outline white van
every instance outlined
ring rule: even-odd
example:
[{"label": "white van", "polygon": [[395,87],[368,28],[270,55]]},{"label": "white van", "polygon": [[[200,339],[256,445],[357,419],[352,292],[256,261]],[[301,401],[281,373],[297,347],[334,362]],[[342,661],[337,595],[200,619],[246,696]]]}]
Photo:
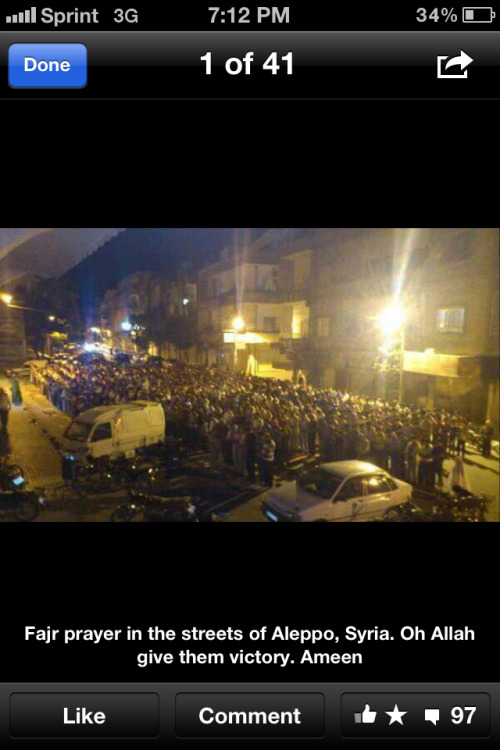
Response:
[{"label": "white van", "polygon": [[97,458],[105,456],[116,459],[120,456],[133,457],[137,449],[164,442],[165,434],[165,416],[161,403],[137,401],[131,403],[105,407],[97,407],[82,413],[74,419],[64,433],[62,445],[64,452],[72,456],[75,460],[83,461],[87,458]]}]

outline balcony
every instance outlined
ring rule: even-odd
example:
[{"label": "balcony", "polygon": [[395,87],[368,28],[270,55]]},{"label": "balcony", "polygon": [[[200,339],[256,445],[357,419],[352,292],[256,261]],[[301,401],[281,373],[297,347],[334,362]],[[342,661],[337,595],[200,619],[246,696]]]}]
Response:
[{"label": "balcony", "polygon": [[250,290],[246,289],[238,291],[235,289],[202,300],[206,304],[221,304],[221,305],[238,301],[241,303],[278,303],[282,301],[280,293],[276,290],[272,291],[260,290]]},{"label": "balcony", "polygon": [[270,344],[279,343],[281,334],[279,330],[251,331],[247,331],[235,334],[235,332],[231,330],[226,330],[223,334],[225,344],[247,344],[251,345],[266,344]]},{"label": "balcony", "polygon": [[303,301],[307,304],[309,304],[310,294],[310,285],[307,283],[291,288],[283,288],[279,290],[280,302],[284,303],[291,302],[298,302]]},{"label": "balcony", "polygon": [[302,337],[298,338],[282,338],[280,341],[280,346],[283,350],[300,351],[304,351],[310,348],[310,341],[308,337]]}]

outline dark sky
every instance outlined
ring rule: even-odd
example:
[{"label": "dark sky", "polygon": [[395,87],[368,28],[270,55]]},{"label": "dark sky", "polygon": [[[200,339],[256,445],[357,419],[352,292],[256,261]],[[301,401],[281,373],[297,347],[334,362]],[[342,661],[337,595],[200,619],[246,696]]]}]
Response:
[{"label": "dark sky", "polygon": [[[235,237],[246,230],[230,228],[130,228],[112,239],[91,256],[87,258],[67,275],[75,284],[79,293],[82,309],[88,310],[96,307],[107,289],[114,288],[121,279],[137,270],[150,270],[173,278],[180,266],[190,262],[194,273],[203,265],[216,259],[224,247],[231,245]],[[258,236],[265,229],[251,229],[252,236]]]}]

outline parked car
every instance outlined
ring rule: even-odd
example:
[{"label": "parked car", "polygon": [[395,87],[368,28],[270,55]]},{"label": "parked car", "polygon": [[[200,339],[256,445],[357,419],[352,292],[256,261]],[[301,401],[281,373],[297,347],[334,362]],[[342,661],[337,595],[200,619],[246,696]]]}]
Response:
[{"label": "parked car", "polygon": [[131,355],[125,352],[119,351],[115,351],[109,359],[118,363],[127,364],[131,364]]},{"label": "parked car", "polygon": [[78,461],[84,461],[88,458],[98,458],[104,456],[115,458],[122,456],[129,458],[133,457],[138,449],[165,442],[165,415],[161,404],[147,401],[137,401],[127,404],[94,408],[82,413],[70,423],[64,434],[62,444],[63,451]]},{"label": "parked car", "polygon": [[40,369],[47,366],[49,362],[48,358],[41,359],[27,360],[24,364],[19,367],[10,368],[6,370],[6,374],[9,379],[14,377],[21,378],[30,378],[32,366],[36,367]]},{"label": "parked car", "polygon": [[263,503],[263,514],[273,522],[324,522],[369,520],[375,516],[383,515],[391,508],[405,504],[411,500],[413,488],[407,483],[393,477],[374,465],[359,461],[344,461],[332,463],[323,464],[305,471],[296,481],[287,483],[270,491]]},{"label": "parked car", "polygon": [[82,352],[75,357],[75,361],[80,364],[84,365],[101,364],[106,363],[107,360],[103,354],[96,352]]}]

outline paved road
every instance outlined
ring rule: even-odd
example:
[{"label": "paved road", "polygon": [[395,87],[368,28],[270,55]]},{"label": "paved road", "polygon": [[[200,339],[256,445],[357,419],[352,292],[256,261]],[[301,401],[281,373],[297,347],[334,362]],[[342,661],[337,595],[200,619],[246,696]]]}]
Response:
[{"label": "paved road", "polygon": [[[61,481],[61,464],[57,445],[69,422],[69,418],[59,413],[39,391],[36,387],[28,383],[22,383],[24,406],[13,408],[9,427],[10,453],[9,460],[22,466],[31,487],[58,485]],[[123,493],[65,505],[60,503],[52,504],[40,517],[40,522],[57,521],[69,521],[80,522],[109,520],[112,509],[124,501]],[[225,483],[230,486],[231,498],[228,508],[228,520],[232,522],[266,522],[261,512],[261,504],[264,494],[258,486],[251,487],[223,468],[219,473],[221,487]],[[488,520],[499,522],[499,462],[498,458],[486,459],[471,452],[466,459],[466,469],[473,491],[492,495],[496,499],[489,512]],[[193,468],[211,473],[207,455],[199,454],[192,459]],[[9,388],[8,380],[0,378],[0,385]],[[183,494],[182,488],[184,480],[179,478],[179,494]],[[192,478],[190,484],[197,483]]]},{"label": "paved road", "polygon": [[[22,388],[25,401],[24,406],[14,406],[10,412],[8,442],[7,447],[4,442],[0,449],[1,453],[9,453],[8,460],[21,466],[31,487],[45,486],[57,483],[61,478],[61,463],[59,453],[50,440],[50,433],[47,426],[49,421],[53,419],[56,423],[61,421],[57,413],[35,387],[28,384]],[[6,379],[0,379],[0,386],[10,390],[9,383]]]}]

